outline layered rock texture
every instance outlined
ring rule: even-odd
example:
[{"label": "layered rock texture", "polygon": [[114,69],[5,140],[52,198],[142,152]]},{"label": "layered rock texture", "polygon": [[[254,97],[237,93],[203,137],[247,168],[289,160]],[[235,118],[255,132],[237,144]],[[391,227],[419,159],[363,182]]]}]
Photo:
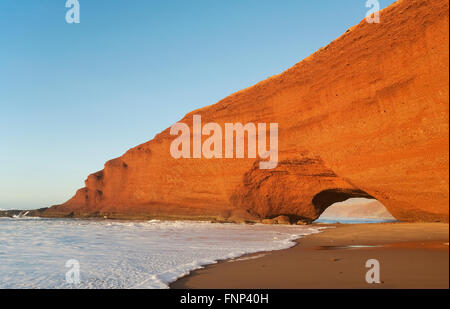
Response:
[{"label": "layered rock texture", "polygon": [[449,207],[449,112],[449,5],[447,0],[402,0],[381,11],[381,24],[369,24],[364,20],[333,42],[281,74],[232,95],[214,105],[197,110],[187,115],[180,121],[192,126],[193,115],[202,115],[202,122],[231,123],[279,123],[279,164],[275,170],[259,170],[256,159],[172,159],[170,145],[174,138],[167,129],[148,142],[130,150],[121,157],[108,162],[103,170],[88,177],[85,188],[78,191],[74,197],[62,205],[52,207],[45,212],[47,216],[68,215],[76,216],[99,215],[134,217],[145,216],[162,217],[166,216],[211,217],[250,220],[261,220],[284,215],[294,220],[314,220],[331,204],[353,197],[375,197],[400,221],[448,221]]}]

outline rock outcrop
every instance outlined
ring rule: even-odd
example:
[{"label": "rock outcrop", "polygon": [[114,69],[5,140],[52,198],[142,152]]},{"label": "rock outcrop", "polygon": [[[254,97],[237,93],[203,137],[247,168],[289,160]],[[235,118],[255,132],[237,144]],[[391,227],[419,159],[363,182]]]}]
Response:
[{"label": "rock outcrop", "polygon": [[239,218],[243,220],[271,219],[281,215],[289,217],[292,222],[315,219],[332,203],[352,197],[374,197],[384,204],[397,219],[409,221],[448,221],[449,186],[449,31],[449,5],[447,0],[402,0],[381,11],[381,24],[369,24],[364,20],[333,42],[283,73],[232,95],[214,105],[189,113],[181,121],[191,126],[193,115],[201,115],[204,122],[229,123],[279,123],[279,166],[273,170],[256,169],[257,160],[248,159],[173,159],[170,154],[170,145],[174,138],[167,129],[148,142],[130,150],[121,157],[108,162],[103,170],[88,177],[85,188],[78,191],[74,197],[62,205],[52,207],[44,213],[49,216],[69,215],[73,216],[98,215],[130,217],[157,216]]}]

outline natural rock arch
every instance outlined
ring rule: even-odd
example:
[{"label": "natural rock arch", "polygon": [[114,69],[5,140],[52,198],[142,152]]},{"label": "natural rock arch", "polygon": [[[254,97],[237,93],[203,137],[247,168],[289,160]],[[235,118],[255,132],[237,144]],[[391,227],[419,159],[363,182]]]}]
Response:
[{"label": "natural rock arch", "polygon": [[[323,191],[335,189],[362,189],[377,197],[397,219],[404,221],[448,221],[449,209],[449,95],[448,0],[412,0],[397,2],[383,11],[384,22],[380,24],[368,24],[364,20],[342,36],[285,72],[232,95],[215,104],[189,113],[179,122],[192,123],[193,115],[201,115],[204,121],[219,123],[278,123],[280,167],[270,172],[250,171],[253,162],[249,160],[195,159],[175,160],[170,155],[170,145],[173,139],[168,128],[152,140],[127,151],[121,158],[105,165],[104,177],[90,177],[86,183],[86,188],[78,191],[74,197],[62,205],[50,208],[45,214],[49,216],[66,215],[72,212],[90,215],[98,211],[120,213],[129,218],[138,215],[215,215],[232,210],[246,211],[263,218],[279,214],[291,214],[316,219],[325,206],[320,206],[324,196],[318,196],[319,206],[317,210],[312,200]],[[298,153],[307,151],[321,157],[298,157]]]},{"label": "natural rock arch", "polygon": [[318,210],[321,214],[330,206],[336,203],[345,201],[351,198],[359,198],[376,199],[376,198],[365,192],[359,189],[346,189],[334,188],[330,189],[324,190],[315,195],[312,200],[312,205],[313,203],[315,209]]},{"label": "natural rock arch", "polygon": [[253,167],[244,176],[241,184],[235,191],[231,198],[231,202],[241,217],[243,209],[258,219],[271,219],[281,215],[290,217],[293,221],[301,219],[308,221],[312,221],[316,219],[330,206],[335,203],[358,197],[375,199],[373,196],[355,187],[326,166],[322,159],[318,156],[304,155],[293,159],[287,159],[280,161],[276,169],[272,170],[260,170],[256,161]]}]

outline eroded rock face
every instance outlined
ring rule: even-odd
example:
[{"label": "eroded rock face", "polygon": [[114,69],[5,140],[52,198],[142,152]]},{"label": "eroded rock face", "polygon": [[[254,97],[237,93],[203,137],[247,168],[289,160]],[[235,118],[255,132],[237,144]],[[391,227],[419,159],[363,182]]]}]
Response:
[{"label": "eroded rock face", "polygon": [[230,96],[216,104],[188,114],[181,122],[191,125],[193,114],[201,115],[204,122],[229,123],[278,123],[280,164],[275,170],[263,171],[255,169],[255,159],[173,159],[170,154],[170,144],[174,138],[167,129],[152,140],[129,151],[120,158],[108,162],[103,170],[88,177],[85,187],[66,203],[49,209],[46,215],[123,214],[131,218],[142,215],[241,218],[245,220],[272,218],[284,214],[293,219],[315,219],[331,203],[347,197],[373,196],[383,203],[397,219],[409,221],[448,221],[449,143],[448,124],[449,93],[448,0],[402,0],[381,11],[381,24],[368,24],[364,21],[349,30],[341,37],[285,72]]},{"label": "eroded rock face", "polygon": [[[234,207],[240,209],[246,209],[252,214],[260,219],[276,217],[282,214],[291,218],[294,223],[300,219],[314,221],[329,205],[338,200],[344,200],[353,196],[369,196],[343,179],[327,168],[322,160],[318,157],[310,157],[299,155],[296,159],[280,161],[276,169],[270,170],[261,170],[256,163],[244,176],[241,184],[231,196],[231,201]],[[331,198],[322,198],[322,194],[329,191],[335,193],[330,195]],[[343,193],[341,199],[335,190]]]}]

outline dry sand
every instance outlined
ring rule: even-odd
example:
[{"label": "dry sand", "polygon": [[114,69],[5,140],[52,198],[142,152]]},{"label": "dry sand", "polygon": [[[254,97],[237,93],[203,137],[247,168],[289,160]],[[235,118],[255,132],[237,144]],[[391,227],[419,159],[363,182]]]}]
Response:
[{"label": "dry sand", "polygon": [[[394,223],[388,224],[338,225],[319,234],[311,235],[299,240],[297,246],[286,250],[271,252],[245,257],[250,259],[227,260],[194,272],[172,284],[170,288],[207,289],[223,288],[228,289],[299,289],[322,288],[326,289],[357,288],[449,288],[449,225],[441,223]],[[367,284],[365,280],[367,269],[364,264],[370,259],[377,259],[380,263],[382,284]],[[375,247],[351,248],[358,245],[367,245]]]}]

